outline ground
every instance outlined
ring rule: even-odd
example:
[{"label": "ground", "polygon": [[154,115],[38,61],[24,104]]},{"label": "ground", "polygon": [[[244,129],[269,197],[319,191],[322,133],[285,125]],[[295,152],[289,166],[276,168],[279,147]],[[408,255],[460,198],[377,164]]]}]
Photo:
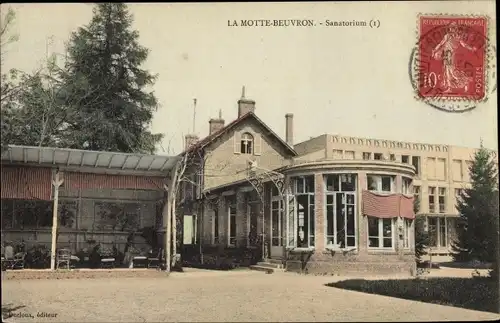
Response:
[{"label": "ground", "polygon": [[[281,273],[268,274],[244,270],[226,272],[189,269],[184,273],[174,273],[164,278],[152,278],[35,280],[3,280],[2,285],[2,308],[10,308],[14,314],[32,314],[35,318],[10,317],[9,322],[134,322],[207,321],[215,322],[230,321],[388,321],[492,320],[500,318],[498,314],[432,304],[329,287],[324,284],[346,279],[333,276],[316,276]],[[50,317],[36,318],[38,313],[46,313]],[[55,318],[49,314],[58,314]]]}]

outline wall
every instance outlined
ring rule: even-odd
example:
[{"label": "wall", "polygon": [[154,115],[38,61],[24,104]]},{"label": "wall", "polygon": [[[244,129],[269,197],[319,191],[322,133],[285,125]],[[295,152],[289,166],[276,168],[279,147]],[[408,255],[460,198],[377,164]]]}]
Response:
[{"label": "wall", "polygon": [[[306,155],[323,150],[325,153],[325,149],[327,144],[327,139],[328,135],[325,134],[305,141],[294,145],[294,149],[300,157]],[[326,158],[326,155],[322,156]]]},{"label": "wall", "polygon": [[[275,139],[265,133],[265,129],[257,124],[250,118],[240,124],[234,129],[223,135],[208,147],[205,167],[204,182],[204,187],[206,191],[224,185],[246,179],[250,160],[256,160],[259,167],[264,169],[271,170],[284,166],[288,163],[286,157],[287,153],[284,147]],[[240,135],[246,132],[251,133],[254,137],[254,154],[240,154]]]},{"label": "wall", "polygon": [[[394,154],[395,160],[401,163],[403,155],[409,156],[410,164],[412,155],[420,158],[420,168],[413,184],[420,187],[420,214],[429,214],[428,191],[428,187],[436,187],[437,192],[439,187],[446,188],[446,208],[443,215],[452,216],[457,216],[455,192],[456,188],[468,187],[469,181],[467,166],[467,162],[471,161],[473,155],[477,149],[473,148],[431,144],[403,142],[379,139],[351,137],[345,136],[327,135],[326,146],[326,154],[328,159],[348,159],[346,152],[354,152],[355,159],[363,159],[363,152],[368,152],[372,153],[372,160],[374,153],[381,153],[385,159],[389,159],[391,154]],[[445,160],[442,168],[438,166],[439,159]],[[459,161],[461,166],[457,167],[453,161]],[[495,159],[498,160],[497,153],[494,152]],[[431,162],[435,159],[435,163]]]},{"label": "wall", "polygon": [[[398,235],[397,226],[394,226],[394,250],[368,250],[368,228],[367,217],[362,214],[362,192],[366,187],[366,175],[371,171],[357,171],[357,209],[356,216],[358,237],[357,238],[357,250],[349,252],[333,252],[325,249],[325,210],[323,174],[327,171],[315,173],[315,246],[313,252],[288,252],[286,264],[288,271],[303,272],[314,274],[393,274],[414,275],[416,271],[414,248],[414,235],[410,236],[410,249],[403,249],[401,240]],[[385,173],[397,176],[395,192],[401,192],[401,176],[388,171]],[[414,222],[410,230],[413,232]],[[343,173],[340,168],[337,173]]]}]

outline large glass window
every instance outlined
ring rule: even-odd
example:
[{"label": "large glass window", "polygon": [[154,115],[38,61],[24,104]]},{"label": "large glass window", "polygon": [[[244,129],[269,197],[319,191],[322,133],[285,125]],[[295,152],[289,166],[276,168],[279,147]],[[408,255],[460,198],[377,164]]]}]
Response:
[{"label": "large glass window", "polygon": [[439,213],[445,213],[446,211],[446,188],[439,188],[438,191]]},{"label": "large glass window", "polygon": [[438,239],[438,232],[437,228],[438,222],[438,218],[434,217],[429,217],[427,218],[428,224],[428,230],[429,242],[428,246],[431,247],[437,247]]},{"label": "large glass window", "polygon": [[394,249],[394,219],[368,217],[368,222],[369,248],[377,248]]},{"label": "large glass window", "polygon": [[273,197],[271,204],[271,214],[272,222],[271,226],[272,232],[272,246],[282,246],[282,221],[283,203],[280,197]]},{"label": "large glass window", "polygon": [[431,213],[435,213],[436,210],[435,205],[435,197],[436,191],[435,187],[429,187],[428,190],[428,194],[429,212]]},{"label": "large glass window", "polygon": [[330,174],[324,176],[325,188],[326,216],[326,246],[336,245],[341,248],[352,247],[356,247],[356,200],[355,196],[356,186],[356,175],[352,174]]},{"label": "large glass window", "polygon": [[395,185],[394,182],[394,176],[386,175],[367,175],[367,189],[371,191],[380,192],[394,192]]},{"label": "large glass window", "polygon": [[403,219],[403,248],[408,249],[410,249],[411,241],[411,237],[412,229],[411,229],[413,220],[407,219]]},{"label": "large glass window", "polygon": [[438,247],[441,248],[446,248],[448,245],[448,236],[446,218],[444,217],[427,217],[428,225],[429,247],[434,248]]},{"label": "large glass window", "polygon": [[305,248],[314,247],[315,221],[315,183],[313,174],[308,176],[291,177],[292,190],[293,198],[288,197],[289,209],[287,218],[289,231],[288,234],[288,246],[294,247]]},{"label": "large glass window", "polygon": [[404,177],[402,179],[402,193],[407,195],[412,194],[411,186],[412,184],[412,179]]},{"label": "large glass window", "polygon": [[[53,201],[31,200],[3,199],[2,202],[2,229],[44,229],[52,227],[53,213]],[[60,199],[59,203],[58,212],[59,213],[58,224],[60,227],[73,228],[75,223],[77,206],[77,201]]]},{"label": "large glass window", "polygon": [[236,245],[236,205],[232,204],[228,206],[228,222],[229,226],[228,227],[229,231],[228,238],[228,243],[231,247]]}]

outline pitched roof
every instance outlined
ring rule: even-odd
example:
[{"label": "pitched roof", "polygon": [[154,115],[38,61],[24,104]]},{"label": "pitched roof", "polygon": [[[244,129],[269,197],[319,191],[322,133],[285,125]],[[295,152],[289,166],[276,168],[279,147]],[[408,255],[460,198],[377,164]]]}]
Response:
[{"label": "pitched roof", "polygon": [[249,112],[234,120],[225,126],[214,133],[207,136],[193,145],[182,153],[190,152],[197,149],[201,149],[212,143],[215,140],[245,120],[252,118],[255,120],[274,137],[294,156],[298,155],[296,151],[287,143],[259,118],[253,112]]}]

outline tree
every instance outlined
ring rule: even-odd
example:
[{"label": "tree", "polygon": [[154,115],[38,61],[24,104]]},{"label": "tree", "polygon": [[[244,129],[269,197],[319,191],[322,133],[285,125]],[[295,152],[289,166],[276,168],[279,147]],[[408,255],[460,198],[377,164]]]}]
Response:
[{"label": "tree", "polygon": [[[65,73],[57,66],[57,55],[47,56],[46,64],[32,73],[26,73],[16,69],[12,69],[1,75],[1,110],[2,114],[1,127],[1,144],[2,152],[6,149],[8,144],[35,146],[59,146],[60,140],[65,135],[66,119],[70,114],[70,110],[66,109],[65,103],[71,103],[78,101],[72,93],[63,92],[60,81],[57,76]],[[6,45],[17,40],[17,35],[9,36],[9,30],[15,19],[15,12],[9,8],[8,13],[3,17],[0,31],[2,40],[2,63]],[[88,93],[83,98],[90,96],[99,99],[92,93]],[[66,102],[61,101],[63,93]]]},{"label": "tree", "polygon": [[472,162],[468,169],[470,174],[471,182],[471,187],[463,190],[459,195],[457,204],[457,208],[460,216],[457,231],[457,239],[452,243],[453,255],[455,261],[467,261],[476,260],[484,262],[493,262],[495,257],[495,249],[498,231],[498,219],[499,215],[498,204],[498,180],[497,167],[492,157],[491,152],[484,148],[481,143],[481,148],[474,154]]},{"label": "tree", "polygon": [[[3,153],[8,142],[8,137],[11,127],[10,122],[12,114],[12,102],[11,98],[16,94],[18,87],[15,81],[18,75],[17,71],[13,69],[5,73],[1,72],[0,81],[0,96],[1,112],[2,116],[1,121],[1,152]],[[18,37],[17,35],[10,35],[10,30],[15,20],[15,12],[9,7],[6,14],[0,17],[0,65],[3,65],[4,57],[6,53],[6,49],[10,43],[17,41]]]},{"label": "tree", "polygon": [[[429,239],[428,234],[425,229],[425,218],[421,216],[415,216],[415,224],[414,229],[415,235],[415,255],[417,264],[422,262],[422,256],[427,254],[426,249],[428,247]],[[417,214],[420,208],[420,203],[419,199],[415,195],[414,204],[414,213]]]},{"label": "tree", "polygon": [[[195,146],[185,150],[179,156],[180,158],[172,172],[168,186],[168,194],[163,213],[163,224],[165,232],[166,246],[166,259],[172,259],[176,260],[176,255],[182,245],[183,227],[183,215],[194,211],[202,202],[205,207],[209,205],[208,192],[205,190],[204,179],[211,177],[221,176],[221,172],[229,165],[229,161],[220,162],[214,163],[211,157],[212,155],[202,147]],[[203,251],[201,241],[200,242],[200,254],[203,262]],[[175,265],[175,261],[171,261],[167,266],[168,271],[170,265]],[[197,230],[201,234],[203,230]],[[201,216],[205,213],[200,211]],[[166,238],[171,236],[171,240]]]},{"label": "tree", "polygon": [[8,44],[15,42],[20,38],[17,34],[11,34],[10,31],[16,17],[15,12],[12,8],[8,8],[6,14],[1,16],[0,19],[0,63],[3,63],[3,58]]},{"label": "tree", "polygon": [[[131,29],[133,19],[124,3],[101,3],[95,5],[92,21],[86,26],[73,33],[67,48],[68,53],[64,68],[59,75],[64,91],[67,95],[65,106],[72,111],[67,119],[66,134],[61,140],[63,145],[70,148],[141,153],[154,153],[157,144],[162,138],[163,134],[154,134],[147,130],[158,105],[156,97],[152,91],[147,91],[147,87],[154,85],[156,77],[140,67],[148,57],[148,50],[138,43],[139,33]],[[76,102],[70,98],[75,97],[84,98]],[[96,102],[95,97],[101,98]],[[87,95],[93,93],[92,97]]]}]

